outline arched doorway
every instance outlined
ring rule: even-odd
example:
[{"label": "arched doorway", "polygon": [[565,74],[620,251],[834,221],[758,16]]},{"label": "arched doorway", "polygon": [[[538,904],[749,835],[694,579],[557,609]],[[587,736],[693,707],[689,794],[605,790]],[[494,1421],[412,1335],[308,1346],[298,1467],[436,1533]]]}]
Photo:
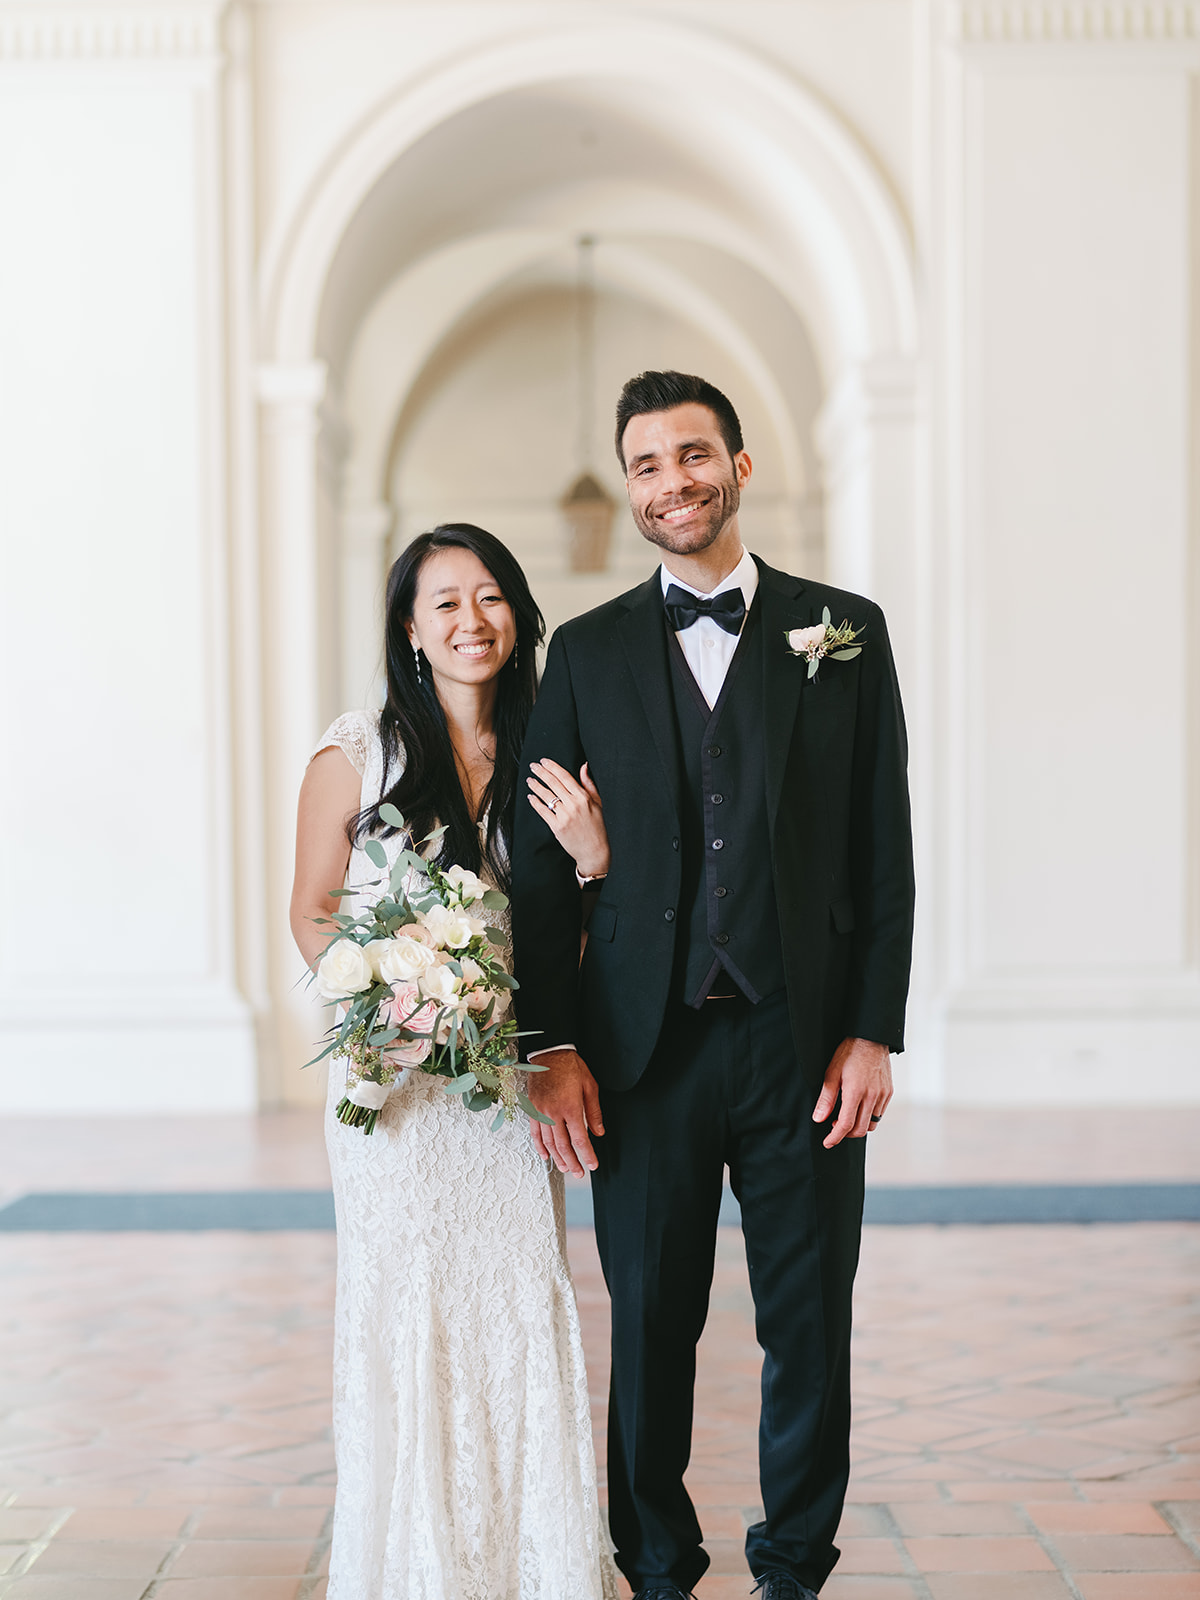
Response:
[{"label": "arched doorway", "polygon": [[[568,352],[573,242],[582,231],[595,237],[601,347],[596,408],[608,415],[620,380],[646,365],[700,368],[736,397],[759,468],[746,516],[755,545],[766,557],[875,593],[916,627],[913,556],[915,311],[906,237],[886,188],[842,126],[790,81],[735,49],[653,22],[620,31],[580,29],[493,46],[379,108],[329,162],[320,181],[265,255],[262,487],[271,641],[267,671],[268,785],[286,805],[312,740],[328,715],[367,694],[376,652],[375,596],[391,542],[444,515],[482,520],[515,545],[553,622],[636,581],[649,567],[631,529],[619,530],[611,572],[581,581],[566,574],[553,504],[570,477]],[[280,957],[274,989],[298,1039],[312,1033],[305,1001],[289,999],[291,962]],[[602,431],[596,465],[620,486]],[[281,849],[273,867],[281,890],[290,865]]]}]

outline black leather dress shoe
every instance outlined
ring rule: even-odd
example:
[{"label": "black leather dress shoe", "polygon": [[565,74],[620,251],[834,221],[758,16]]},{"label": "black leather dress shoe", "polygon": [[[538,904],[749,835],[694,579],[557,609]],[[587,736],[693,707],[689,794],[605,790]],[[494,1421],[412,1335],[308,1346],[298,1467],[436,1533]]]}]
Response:
[{"label": "black leather dress shoe", "polygon": [[780,1569],[775,1569],[766,1572],[761,1575],[752,1593],[761,1596],[763,1600],[818,1600],[816,1593],[802,1583],[791,1574]]},{"label": "black leather dress shoe", "polygon": [[633,1600],[695,1600],[695,1597],[682,1590],[675,1585],[668,1583],[660,1583],[650,1585],[639,1590],[633,1595]]}]

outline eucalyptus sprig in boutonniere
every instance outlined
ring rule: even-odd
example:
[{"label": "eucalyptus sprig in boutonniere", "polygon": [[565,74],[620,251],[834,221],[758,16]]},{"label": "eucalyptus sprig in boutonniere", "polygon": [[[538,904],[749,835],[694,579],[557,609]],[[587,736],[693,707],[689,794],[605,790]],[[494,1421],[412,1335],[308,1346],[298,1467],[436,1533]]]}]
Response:
[{"label": "eucalyptus sprig in boutonniere", "polygon": [[808,664],[807,677],[811,680],[817,676],[821,660],[828,656],[835,660],[848,661],[861,653],[861,645],[857,643],[865,630],[853,628],[847,620],[837,627],[832,626],[830,609],[824,607],[822,624],[786,631],[785,636],[791,654],[805,659]]}]

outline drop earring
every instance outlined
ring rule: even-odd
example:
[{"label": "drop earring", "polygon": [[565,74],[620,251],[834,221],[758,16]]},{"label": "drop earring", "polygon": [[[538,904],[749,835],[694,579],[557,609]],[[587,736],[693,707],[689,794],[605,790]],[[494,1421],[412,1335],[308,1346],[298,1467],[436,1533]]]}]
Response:
[{"label": "drop earring", "polygon": [[415,668],[418,685],[422,683],[421,662],[421,653],[419,645],[414,644],[413,649]]}]

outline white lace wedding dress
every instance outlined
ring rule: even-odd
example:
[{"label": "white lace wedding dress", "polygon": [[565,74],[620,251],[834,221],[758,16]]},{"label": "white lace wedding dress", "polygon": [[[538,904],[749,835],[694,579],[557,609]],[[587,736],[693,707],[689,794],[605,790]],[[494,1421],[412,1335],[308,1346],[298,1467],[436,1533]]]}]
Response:
[{"label": "white lace wedding dress", "polygon": [[[410,1070],[387,1100],[371,1137],[338,1123],[334,1112],[345,1083],[345,1062],[332,1062],[325,1123],[337,1217],[338,1263],[334,1361],[334,1434],[338,1478],[328,1600],[616,1600],[616,1577],[600,1516],[579,1321],[565,1250],[562,1178],[537,1159],[523,1119],[490,1133],[490,1115],[468,1112],[437,1078]],[[317,748],[339,746],[362,775],[362,805],[379,799],[383,774],[377,713],[357,712],[338,717]],[[381,876],[367,857],[354,849],[345,885],[352,888]],[[385,843],[393,859],[401,840]]]}]

